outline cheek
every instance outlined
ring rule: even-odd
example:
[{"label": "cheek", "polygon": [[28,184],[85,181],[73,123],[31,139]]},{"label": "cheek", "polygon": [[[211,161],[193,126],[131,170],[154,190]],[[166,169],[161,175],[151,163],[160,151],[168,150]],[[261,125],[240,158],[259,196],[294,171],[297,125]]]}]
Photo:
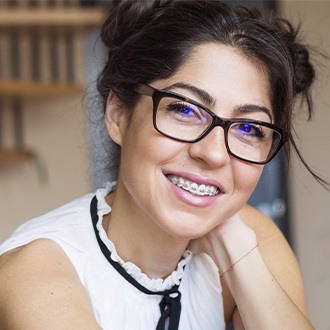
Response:
[{"label": "cheek", "polygon": [[172,159],[179,151],[182,147],[180,143],[171,140],[161,135],[154,129],[151,118],[144,116],[144,118],[134,118],[124,134],[123,139],[121,158],[121,167],[122,173],[126,178],[129,176],[131,181],[137,181],[148,180],[149,177],[155,174],[160,167],[162,165]]},{"label": "cheek", "polygon": [[234,161],[232,166],[234,182],[234,192],[243,200],[241,201],[245,203],[249,198],[253,192],[259,180],[263,170],[263,166],[249,164],[238,161]]}]

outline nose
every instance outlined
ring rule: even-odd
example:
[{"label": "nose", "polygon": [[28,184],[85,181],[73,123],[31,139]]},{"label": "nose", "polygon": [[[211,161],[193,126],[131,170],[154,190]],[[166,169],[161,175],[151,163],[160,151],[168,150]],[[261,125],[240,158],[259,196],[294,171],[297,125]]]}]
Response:
[{"label": "nose", "polygon": [[225,136],[224,130],[221,126],[217,126],[206,136],[201,140],[197,142],[190,144],[189,149],[189,154],[191,158],[198,159],[203,162],[209,167],[213,168],[221,166],[226,164],[230,161],[230,157],[227,150],[225,143]]}]

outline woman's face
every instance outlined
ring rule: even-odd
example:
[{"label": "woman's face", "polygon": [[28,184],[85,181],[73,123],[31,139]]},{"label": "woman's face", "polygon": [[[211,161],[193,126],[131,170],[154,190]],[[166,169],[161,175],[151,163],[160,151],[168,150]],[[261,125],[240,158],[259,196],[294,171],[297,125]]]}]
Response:
[{"label": "woman's face", "polygon": [[[261,174],[263,167],[238,160],[228,155],[225,145],[223,128],[217,126],[202,140],[192,144],[175,141],[160,134],[154,129],[152,121],[152,97],[142,96],[135,109],[130,123],[126,129],[122,124],[120,142],[122,149],[121,164],[117,190],[122,198],[122,205],[126,205],[126,212],[146,219],[159,229],[174,237],[190,239],[202,236],[234,214],[245,204],[255,187]],[[182,94],[207,106],[216,114],[224,118],[240,117],[270,122],[269,116],[263,112],[237,111],[245,105],[256,105],[267,108],[271,111],[267,75],[261,68],[238,53],[231,47],[215,44],[205,44],[196,48],[179,71],[169,78],[151,83],[152,87],[163,89],[179,83],[194,86],[195,90],[183,87],[171,87],[170,90]],[[173,182],[173,176],[184,182],[202,184],[213,187],[211,191],[216,194],[210,196],[201,196],[181,188]],[[213,105],[208,104],[199,91],[212,97]]]}]

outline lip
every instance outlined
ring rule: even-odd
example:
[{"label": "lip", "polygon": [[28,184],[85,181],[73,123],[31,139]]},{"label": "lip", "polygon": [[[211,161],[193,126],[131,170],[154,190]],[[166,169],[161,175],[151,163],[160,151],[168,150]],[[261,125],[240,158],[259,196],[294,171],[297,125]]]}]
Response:
[{"label": "lip", "polygon": [[[173,172],[167,171],[169,172],[164,172],[164,174],[168,183],[170,188],[178,200],[179,200],[187,205],[196,207],[203,208],[210,206],[224,194],[224,191],[219,183],[214,180],[207,178],[202,177],[198,175],[179,172]],[[190,181],[195,182],[200,185],[201,184],[216,186],[219,190],[219,194],[212,196],[203,196],[195,195],[179,187],[174,184],[165,176],[171,175],[182,177]]]}]

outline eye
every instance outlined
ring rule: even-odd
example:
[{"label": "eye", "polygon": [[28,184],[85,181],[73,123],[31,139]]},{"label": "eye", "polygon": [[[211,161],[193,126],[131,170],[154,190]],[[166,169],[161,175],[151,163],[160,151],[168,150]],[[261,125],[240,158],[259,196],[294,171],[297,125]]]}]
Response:
[{"label": "eye", "polygon": [[171,125],[181,125],[185,127],[200,127],[204,128],[208,126],[212,121],[212,116],[205,110],[194,103],[172,97],[163,97],[158,105],[157,110],[157,121],[159,122],[160,119],[164,120]]},{"label": "eye", "polygon": [[197,107],[194,107],[191,105],[187,103],[171,103],[173,104],[168,104],[167,109],[168,110],[177,112],[185,116],[190,116],[195,114],[196,113],[195,108]]},{"label": "eye", "polygon": [[167,105],[166,109],[172,113],[176,116],[181,118],[183,119],[198,120],[202,120],[201,112],[200,112],[199,108],[189,103],[179,102],[181,103],[175,102],[177,103],[172,103]]},{"label": "eye", "polygon": [[186,116],[188,116],[192,114],[193,110],[188,106],[184,106],[183,108],[182,106],[182,110],[181,113]]},{"label": "eye", "polygon": [[261,126],[256,125],[251,123],[242,123],[237,125],[238,130],[242,133],[247,136],[255,137],[259,137],[260,138],[264,137],[264,134],[262,130]]}]

